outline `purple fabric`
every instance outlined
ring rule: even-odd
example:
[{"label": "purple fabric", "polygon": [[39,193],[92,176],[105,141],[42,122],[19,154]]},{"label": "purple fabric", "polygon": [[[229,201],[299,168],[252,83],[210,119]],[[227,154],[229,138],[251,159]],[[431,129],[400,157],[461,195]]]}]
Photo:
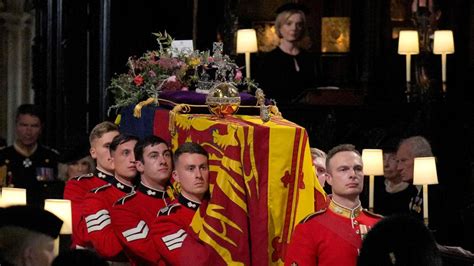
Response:
[{"label": "purple fabric", "polygon": [[[206,100],[207,94],[203,94],[192,91],[164,91],[159,93],[159,98],[160,98],[178,103],[183,103],[201,105],[206,105]],[[241,105],[255,105],[257,101],[256,97],[250,94],[243,92],[240,93],[241,101]]]}]

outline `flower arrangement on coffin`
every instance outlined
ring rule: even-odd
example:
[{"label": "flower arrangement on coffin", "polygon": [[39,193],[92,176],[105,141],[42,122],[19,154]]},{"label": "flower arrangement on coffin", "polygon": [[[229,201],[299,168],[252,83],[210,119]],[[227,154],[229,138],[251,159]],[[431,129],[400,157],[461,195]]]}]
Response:
[{"label": "flower arrangement on coffin", "polygon": [[158,96],[161,91],[183,91],[194,90],[204,93],[217,83],[222,82],[230,82],[239,88],[252,89],[256,89],[256,85],[250,80],[243,79],[241,69],[226,55],[222,55],[222,45],[215,46],[212,56],[209,51],[179,51],[171,47],[173,39],[167,32],[163,33],[153,33],[157,38],[159,50],[148,51],[140,57],[129,57],[127,64],[128,68],[128,72],[116,75],[112,79],[108,88],[114,96],[115,102],[108,110],[117,109],[144,101],[156,103]]}]

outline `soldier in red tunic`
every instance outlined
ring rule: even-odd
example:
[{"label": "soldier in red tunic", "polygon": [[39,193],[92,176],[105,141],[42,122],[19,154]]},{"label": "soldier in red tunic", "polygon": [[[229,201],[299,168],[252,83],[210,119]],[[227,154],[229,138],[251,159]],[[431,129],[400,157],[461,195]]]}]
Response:
[{"label": "soldier in red tunic", "polygon": [[[196,211],[208,193],[209,181],[208,154],[201,146],[195,143],[184,143],[175,151],[174,158],[175,169],[172,174],[175,181],[180,183],[181,187],[181,195],[170,205],[160,210],[157,218],[151,229],[153,239],[161,259],[157,263],[157,265],[179,265],[180,261],[180,256],[185,256],[185,254],[180,254],[183,242],[187,235],[187,230]],[[192,261],[188,263],[192,266]]]},{"label": "soldier in red tunic", "polygon": [[156,218],[159,211],[171,202],[170,197],[166,192],[166,188],[170,178],[172,169],[172,155],[167,143],[161,138],[154,136],[150,136],[142,140],[140,140],[135,147],[136,167],[141,176],[140,183],[135,191],[120,199],[116,202],[111,212],[112,225],[132,264],[137,265],[152,265],[159,260],[159,255],[151,238],[149,232],[149,228]]},{"label": "soldier in red tunic", "polygon": [[87,231],[84,226],[80,227],[79,225],[80,218],[82,214],[82,203],[87,193],[93,189],[100,187],[110,182],[110,180],[114,179],[113,174],[114,170],[111,163],[109,147],[113,138],[119,134],[118,127],[112,123],[107,121],[98,124],[94,127],[89,136],[90,148],[90,154],[96,161],[96,169],[93,173],[73,178],[66,182],[64,193],[64,199],[68,199],[71,200],[72,215],[72,248],[84,247],[88,245],[87,236]]},{"label": "soldier in red tunic", "polygon": [[356,265],[358,253],[364,236],[381,217],[362,209],[358,195],[363,191],[363,163],[360,155],[353,145],[345,144],[334,147],[328,154],[327,161],[327,182],[332,186],[332,196],[327,209],[312,214],[307,217],[295,228],[286,256],[285,265],[342,265],[347,266]]},{"label": "soldier in red tunic", "polygon": [[122,254],[123,249],[112,227],[111,222],[110,212],[113,205],[116,201],[134,190],[133,181],[137,173],[135,163],[134,148],[138,140],[136,137],[127,135],[120,134],[113,139],[110,145],[110,152],[115,173],[112,182],[95,189],[87,194],[83,204],[83,214],[80,222],[85,224],[88,233],[88,237],[93,247],[99,255],[109,260],[116,261],[127,261],[126,257]]}]

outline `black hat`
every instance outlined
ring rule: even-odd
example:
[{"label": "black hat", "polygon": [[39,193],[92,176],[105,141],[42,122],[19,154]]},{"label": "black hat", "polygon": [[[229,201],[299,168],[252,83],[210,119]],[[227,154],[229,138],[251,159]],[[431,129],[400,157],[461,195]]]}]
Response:
[{"label": "black hat", "polygon": [[13,206],[9,207],[0,209],[0,228],[6,226],[14,226],[23,228],[40,233],[50,236],[54,239],[58,237],[62,226],[63,222],[62,220],[52,213],[43,209],[37,207],[31,206]]},{"label": "black hat", "polygon": [[301,4],[295,3],[288,3],[284,4],[276,9],[275,13],[278,14],[285,11],[296,10],[302,11],[306,16],[309,12],[309,9],[305,6]]},{"label": "black hat", "polygon": [[379,146],[383,151],[385,153],[396,153],[398,148],[398,143],[399,145],[400,138],[390,136],[386,136],[380,143]]},{"label": "black hat", "polygon": [[60,159],[59,157],[59,162],[62,163],[66,164],[75,162],[85,157],[90,155],[89,148],[89,144],[85,142],[80,142],[74,146],[70,148],[65,149],[61,154]]}]

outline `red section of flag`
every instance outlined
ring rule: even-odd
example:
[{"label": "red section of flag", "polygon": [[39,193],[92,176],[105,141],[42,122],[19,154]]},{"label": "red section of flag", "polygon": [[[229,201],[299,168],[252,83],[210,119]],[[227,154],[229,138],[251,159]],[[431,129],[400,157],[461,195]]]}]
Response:
[{"label": "red section of flag", "polygon": [[169,120],[169,111],[170,110],[157,108],[155,111],[153,130],[153,134],[156,136],[160,137],[166,141],[167,143],[171,143],[171,137],[170,132],[168,128]]},{"label": "red section of flag", "polygon": [[[196,265],[204,265],[210,262],[222,261],[222,257],[215,251],[216,245],[230,252],[232,261],[240,262],[246,265],[268,265],[268,223],[267,204],[268,180],[269,128],[240,119],[228,118],[225,122],[219,119],[209,118],[214,123],[201,132],[192,126],[188,129],[177,129],[178,144],[183,143],[189,139],[202,145],[210,154],[210,164],[218,167],[219,174],[233,180],[239,187],[244,189],[243,193],[228,183],[229,187],[222,187],[216,184],[217,171],[211,171],[211,184],[214,184],[212,195],[206,210],[200,210],[205,224],[213,229],[202,227],[215,243],[214,247],[209,247],[204,242],[199,242],[209,255],[206,262],[192,261]],[[224,136],[234,133],[231,138],[237,141],[237,145],[219,146],[218,136]],[[229,192],[223,190],[231,190],[237,198],[244,200],[247,209],[243,210],[230,196]],[[244,133],[238,136],[236,132],[229,132],[228,123],[238,124]],[[241,168],[237,171],[226,164],[226,157],[231,160],[241,162]],[[223,219],[227,219],[240,227],[240,231],[229,225]],[[190,255],[193,259],[198,260],[203,257],[198,254]],[[202,250],[194,249],[198,252],[203,252]],[[216,205],[219,209],[213,209]],[[258,135],[258,138],[251,138]],[[220,215],[220,219],[215,217]]]}]

